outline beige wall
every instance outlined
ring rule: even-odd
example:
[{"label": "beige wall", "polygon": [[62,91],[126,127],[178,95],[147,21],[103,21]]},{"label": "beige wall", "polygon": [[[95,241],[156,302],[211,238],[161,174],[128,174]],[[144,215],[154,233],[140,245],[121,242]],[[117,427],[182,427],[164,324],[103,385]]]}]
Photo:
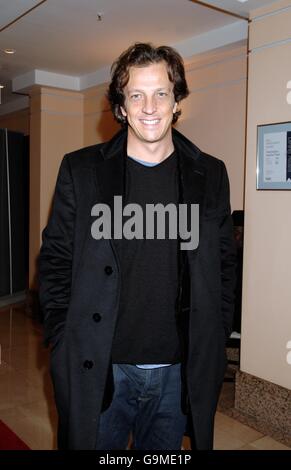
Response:
[{"label": "beige wall", "polygon": [[30,288],[36,288],[35,270],[35,265],[39,251],[41,240],[41,233],[47,222],[49,212],[51,207],[52,197],[60,164],[64,154],[82,147],[84,142],[83,129],[83,95],[53,88],[37,87],[30,91],[31,99],[30,134],[30,250]]},{"label": "beige wall", "polygon": [[7,114],[7,115],[0,116],[0,128],[6,128],[9,130],[24,133],[22,134],[28,135],[30,131],[30,118],[29,114],[30,110],[28,108],[22,110]]},{"label": "beige wall", "polygon": [[118,131],[120,127],[114,119],[108,102],[106,98],[108,83],[106,83],[87,90],[84,93],[84,146],[92,145],[98,143],[103,142],[110,139],[114,133]]},{"label": "beige wall", "polygon": [[[253,20],[250,26],[250,49],[249,68],[248,113],[245,206],[246,213],[245,228],[242,330],[241,370],[287,388],[291,388],[291,369],[287,362],[287,343],[291,338],[291,254],[290,247],[291,225],[291,192],[287,191],[256,190],[256,179],[257,125],[291,121],[291,106],[287,102],[287,82],[291,80],[291,1],[277,2],[267,9],[253,12]],[[275,13],[271,16],[264,16],[264,11]],[[280,10],[283,6],[288,9]]]},{"label": "beige wall", "polygon": [[186,65],[188,86],[191,92],[189,97],[181,103],[182,115],[178,122],[176,127],[205,152],[209,153],[223,160],[226,164],[230,180],[232,209],[243,209],[244,162],[245,148],[246,104],[247,58],[247,47],[242,45],[229,47],[198,56]]}]

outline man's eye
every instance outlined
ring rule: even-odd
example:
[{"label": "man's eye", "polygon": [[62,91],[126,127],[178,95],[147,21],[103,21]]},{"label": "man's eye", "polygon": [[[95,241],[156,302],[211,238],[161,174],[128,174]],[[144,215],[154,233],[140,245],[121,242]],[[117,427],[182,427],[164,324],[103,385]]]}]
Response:
[{"label": "man's eye", "polygon": [[166,97],[167,95],[167,93],[165,92],[158,92],[158,97]]},{"label": "man's eye", "polygon": [[130,99],[135,101],[140,99],[141,98],[141,94],[132,94],[130,97]]}]

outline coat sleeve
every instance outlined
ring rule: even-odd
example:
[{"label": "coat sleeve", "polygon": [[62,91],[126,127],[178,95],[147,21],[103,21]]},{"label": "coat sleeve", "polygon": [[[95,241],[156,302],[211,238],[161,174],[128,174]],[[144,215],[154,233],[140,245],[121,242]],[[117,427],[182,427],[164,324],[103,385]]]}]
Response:
[{"label": "coat sleeve", "polygon": [[39,264],[39,288],[40,304],[43,316],[44,332],[45,344],[51,342],[55,344],[63,333],[66,320],[66,316],[70,299],[72,271],[73,241],[76,208],[73,184],[70,168],[68,160],[68,156],[65,156],[61,164],[57,180],[52,209],[48,224],[44,230],[42,236],[42,246],[40,251]]},{"label": "coat sleeve", "polygon": [[219,231],[220,241],[221,263],[222,308],[222,314],[223,322],[226,338],[231,334],[232,328],[234,309],[236,278],[236,247],[234,238],[233,225],[230,206],[229,183],[226,167],[221,160],[221,174],[219,196],[219,208],[220,220]]}]

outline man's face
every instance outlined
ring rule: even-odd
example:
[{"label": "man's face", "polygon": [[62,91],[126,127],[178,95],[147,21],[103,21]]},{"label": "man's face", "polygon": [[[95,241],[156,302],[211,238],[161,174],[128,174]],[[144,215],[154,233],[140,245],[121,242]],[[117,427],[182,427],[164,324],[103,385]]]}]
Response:
[{"label": "man's face", "polygon": [[176,111],[176,104],[174,100],[173,89],[173,85],[169,79],[165,62],[160,62],[141,67],[131,67],[129,71],[129,80],[124,90],[125,100],[124,105],[121,109],[123,115],[127,117],[129,137],[134,141],[148,143],[163,142],[171,138],[171,127],[173,115]]}]

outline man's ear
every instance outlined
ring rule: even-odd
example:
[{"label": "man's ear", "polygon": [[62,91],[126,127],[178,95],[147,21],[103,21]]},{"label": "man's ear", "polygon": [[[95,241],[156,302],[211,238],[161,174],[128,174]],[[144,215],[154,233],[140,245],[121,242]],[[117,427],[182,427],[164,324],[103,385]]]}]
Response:
[{"label": "man's ear", "polygon": [[120,108],[121,112],[124,117],[127,117],[127,114],[123,106],[120,106]]},{"label": "man's ear", "polygon": [[173,114],[176,113],[178,105],[178,104],[176,101],[173,108]]}]

